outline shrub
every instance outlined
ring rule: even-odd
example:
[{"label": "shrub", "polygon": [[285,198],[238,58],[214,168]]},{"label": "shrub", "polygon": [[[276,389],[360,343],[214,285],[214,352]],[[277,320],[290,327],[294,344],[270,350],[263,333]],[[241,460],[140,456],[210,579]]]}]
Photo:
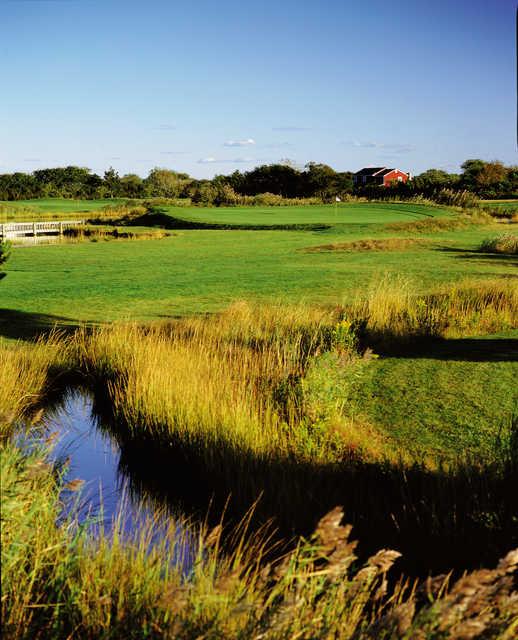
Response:
[{"label": "shrub", "polygon": [[518,236],[508,233],[506,234],[502,234],[496,237],[485,239],[481,244],[479,248],[480,252],[507,254],[514,255],[518,254]]}]

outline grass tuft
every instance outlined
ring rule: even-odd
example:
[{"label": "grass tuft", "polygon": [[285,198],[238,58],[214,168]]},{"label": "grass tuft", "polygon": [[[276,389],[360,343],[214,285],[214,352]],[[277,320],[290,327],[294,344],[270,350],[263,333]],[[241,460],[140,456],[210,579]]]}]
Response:
[{"label": "grass tuft", "polygon": [[479,247],[479,251],[489,253],[494,253],[514,255],[518,255],[518,235],[507,233],[492,238],[488,238],[483,241]]}]

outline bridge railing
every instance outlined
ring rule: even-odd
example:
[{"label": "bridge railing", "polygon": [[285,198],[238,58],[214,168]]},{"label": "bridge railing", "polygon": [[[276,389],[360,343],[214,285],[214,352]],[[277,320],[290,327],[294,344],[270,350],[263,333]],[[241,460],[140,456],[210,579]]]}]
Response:
[{"label": "bridge railing", "polygon": [[54,221],[30,222],[22,222],[4,223],[0,224],[0,238],[5,238],[22,235],[33,235],[53,233],[60,234],[67,228],[84,225],[84,220]]}]

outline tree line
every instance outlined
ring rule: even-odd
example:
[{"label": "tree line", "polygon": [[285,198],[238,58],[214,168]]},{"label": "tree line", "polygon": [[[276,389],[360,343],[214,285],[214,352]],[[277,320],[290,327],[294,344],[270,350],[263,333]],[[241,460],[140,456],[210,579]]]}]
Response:
[{"label": "tree line", "polygon": [[[52,197],[86,199],[123,198],[135,199],[156,197],[186,199],[199,204],[236,204],[248,201],[246,197],[256,197],[262,194],[271,194],[275,198],[292,199],[309,198],[328,201],[354,193],[369,196],[394,193],[383,188],[375,187],[353,188],[352,171],[338,172],[328,165],[311,162],[301,169],[288,162],[258,166],[247,172],[236,171],[229,175],[217,175],[211,180],[198,180],[184,173],[162,168],[153,168],[145,179],[135,174],[120,175],[111,167],[101,176],[92,172],[88,168],[72,166],[36,170],[31,173],[18,172],[0,175],[0,200],[21,200]],[[487,162],[479,159],[469,159],[462,164],[460,173],[451,173],[438,169],[428,169],[407,183],[393,186],[401,197],[420,194],[428,196],[439,190],[468,191],[482,198],[503,198],[518,197],[518,166],[506,166],[498,161]]]}]

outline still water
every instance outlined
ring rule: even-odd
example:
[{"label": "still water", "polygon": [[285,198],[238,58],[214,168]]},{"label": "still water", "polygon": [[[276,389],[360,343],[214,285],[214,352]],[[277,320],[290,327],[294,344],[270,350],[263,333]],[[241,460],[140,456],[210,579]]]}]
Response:
[{"label": "still water", "polygon": [[76,508],[79,521],[88,525],[95,533],[101,525],[109,535],[116,520],[122,534],[131,537],[137,535],[146,522],[153,520],[152,534],[148,536],[150,544],[162,540],[166,529],[172,526],[176,536],[175,551],[178,560],[187,568],[192,565],[196,535],[186,527],[183,515],[162,500],[139,491],[139,484],[134,482],[126,467],[121,462],[121,450],[115,440],[103,426],[95,413],[93,399],[88,393],[77,389],[68,392],[59,405],[44,414],[41,423],[46,438],[51,434],[55,441],[51,456],[53,461],[63,466],[63,493],[65,512]]}]

